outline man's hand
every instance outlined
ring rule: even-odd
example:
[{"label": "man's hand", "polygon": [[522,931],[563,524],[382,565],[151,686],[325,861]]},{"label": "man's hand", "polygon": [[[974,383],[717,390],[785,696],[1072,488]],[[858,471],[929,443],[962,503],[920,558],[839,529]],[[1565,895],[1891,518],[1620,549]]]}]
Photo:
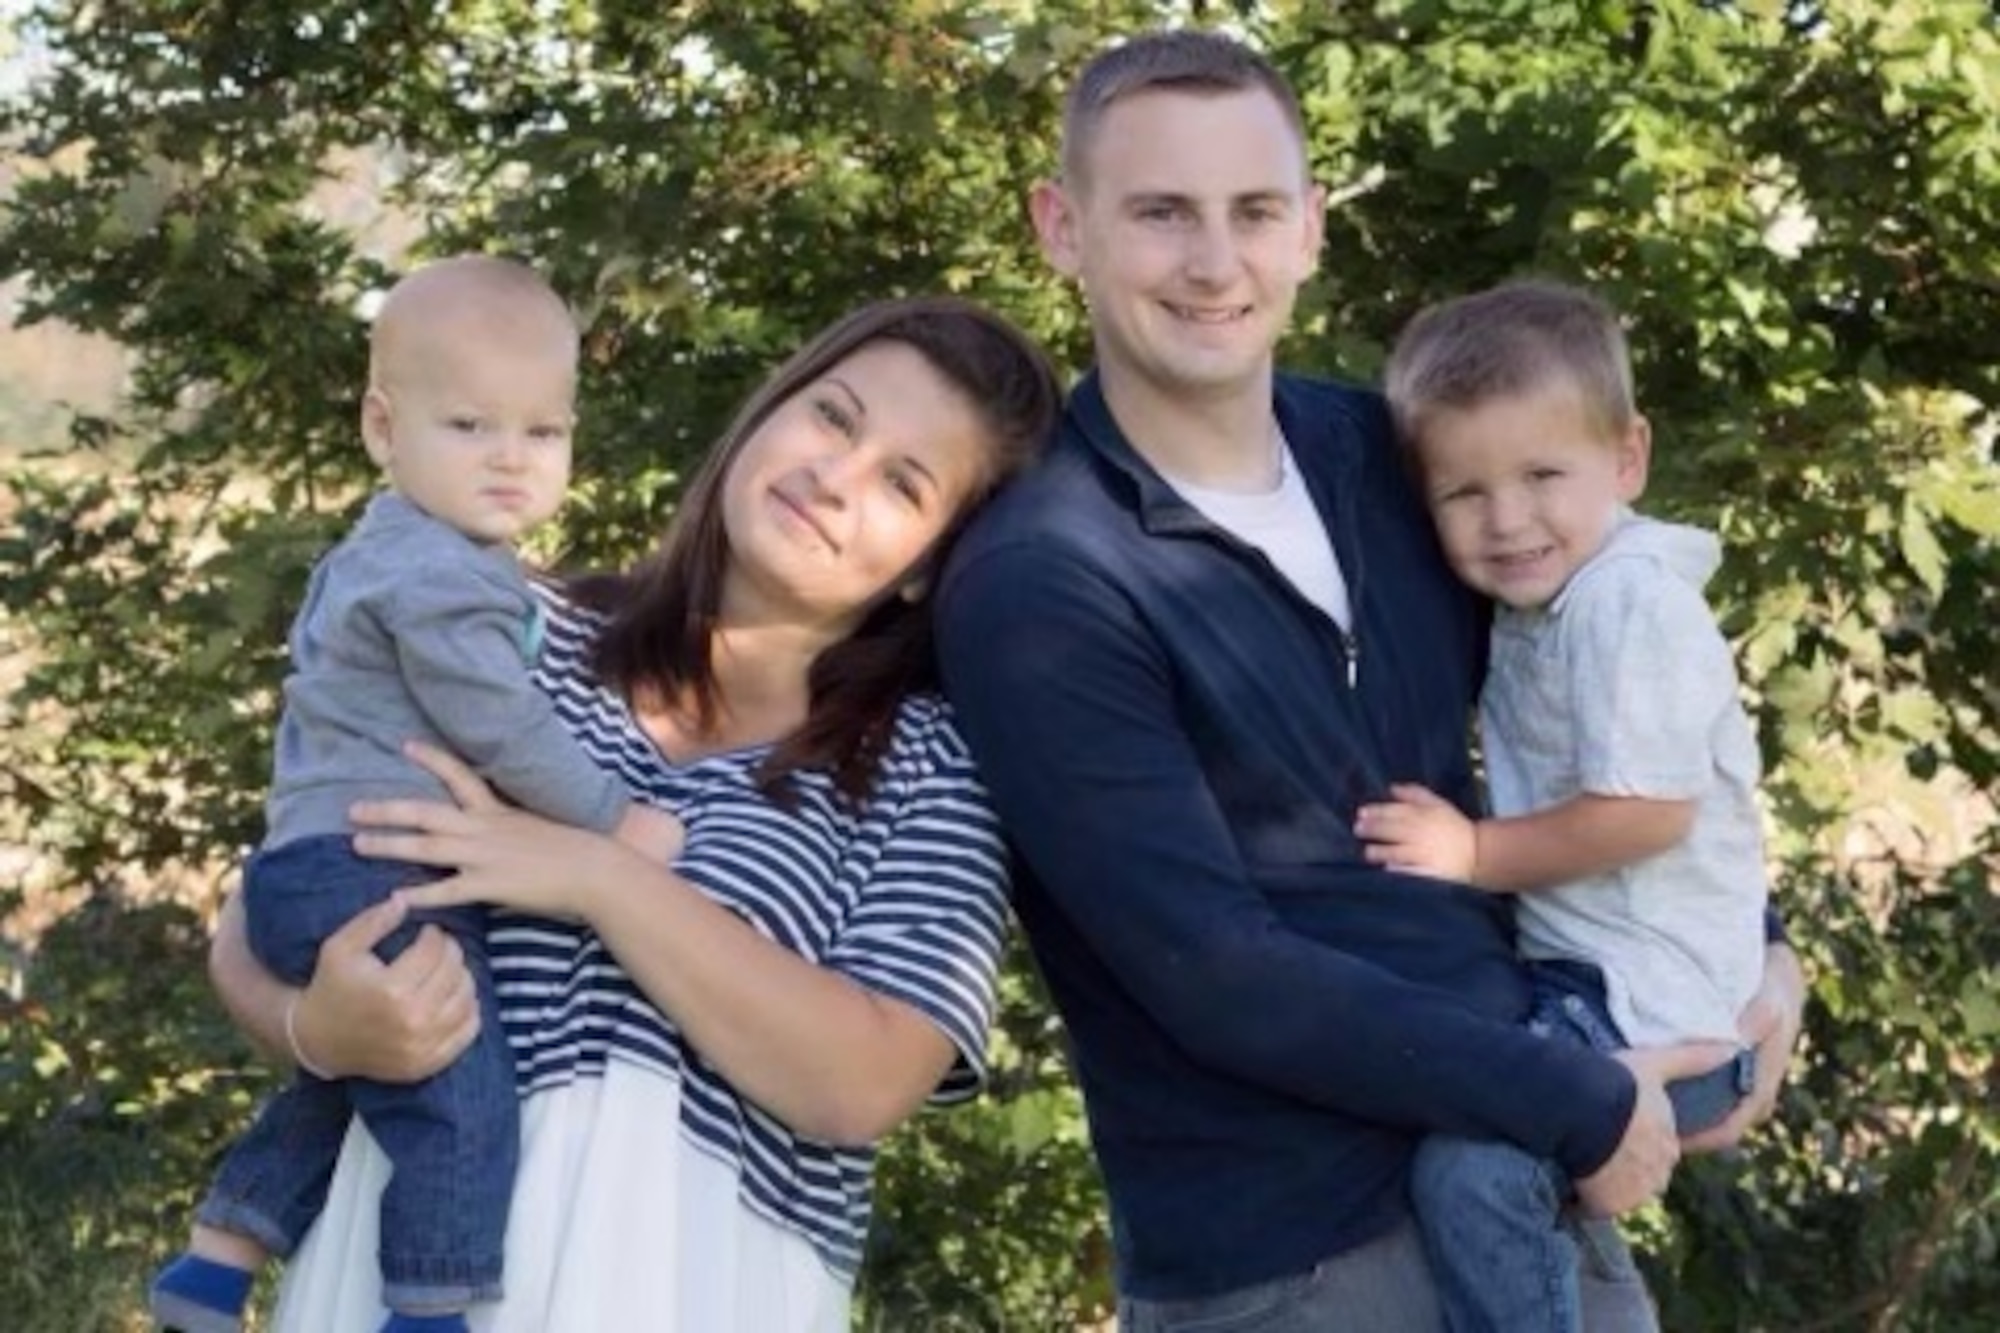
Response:
[{"label": "man's hand", "polygon": [[1637,1083],[1637,1098],[1624,1135],[1612,1156],[1596,1172],[1575,1182],[1582,1210],[1596,1216],[1617,1216],[1642,1205],[1664,1192],[1682,1150],[1671,1105],[1665,1093],[1666,1082],[1705,1073],[1730,1059],[1734,1052],[1728,1046],[1714,1043],[1692,1043],[1677,1046],[1629,1050],[1615,1056],[1631,1070]]},{"label": "man's hand", "polygon": [[1355,831],[1368,845],[1365,854],[1369,862],[1399,871],[1471,883],[1477,860],[1477,826],[1450,803],[1419,784],[1392,784],[1391,801],[1362,806],[1357,812]]},{"label": "man's hand", "polygon": [[1683,1142],[1684,1152],[1706,1152],[1736,1147],[1745,1133],[1772,1116],[1802,1026],[1805,982],[1800,959],[1788,945],[1778,941],[1767,946],[1764,975],[1759,989],[1739,1017],[1738,1027],[1743,1041],[1756,1049],[1755,1087],[1726,1119]]}]

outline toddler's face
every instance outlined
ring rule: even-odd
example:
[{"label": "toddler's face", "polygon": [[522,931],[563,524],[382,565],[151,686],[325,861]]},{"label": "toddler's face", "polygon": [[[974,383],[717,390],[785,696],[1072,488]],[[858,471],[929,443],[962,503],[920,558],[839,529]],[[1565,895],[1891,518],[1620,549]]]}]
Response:
[{"label": "toddler's face", "polygon": [[478,541],[510,543],[557,513],[569,482],[574,418],[575,343],[558,332],[516,328],[499,337],[469,331],[411,351],[403,365],[390,367],[365,403],[363,421],[371,454],[383,465],[394,487],[419,508]]},{"label": "toddler's face", "polygon": [[1427,425],[1419,448],[1425,491],[1448,560],[1467,585],[1515,609],[1544,607],[1603,545],[1624,506],[1637,498],[1645,484],[1650,438],[1644,418],[1636,418],[1623,435],[1612,435],[1586,411],[1577,393],[1567,385],[1556,385],[1524,395],[1492,400],[1468,409],[1438,411]]}]

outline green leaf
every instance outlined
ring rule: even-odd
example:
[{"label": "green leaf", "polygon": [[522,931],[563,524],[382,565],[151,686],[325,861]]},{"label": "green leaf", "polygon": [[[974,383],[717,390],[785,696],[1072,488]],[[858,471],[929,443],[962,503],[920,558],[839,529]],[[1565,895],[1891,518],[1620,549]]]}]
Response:
[{"label": "green leaf", "polygon": [[1990,1039],[2000,1037],[2000,984],[1989,974],[1981,977],[1969,978],[1959,996],[1959,1013],[1970,1035],[1979,1039]]},{"label": "green leaf", "polygon": [[1989,539],[2000,538],[2000,487],[1985,478],[1968,478],[1958,485],[1946,488],[1937,496],[1938,507],[1950,520],[1974,535]]},{"label": "green leaf", "polygon": [[1934,595],[1942,591],[1945,583],[1947,558],[1933,528],[1931,516],[1914,505],[1904,507],[1898,531],[1898,543],[1902,556],[1925,587]]}]

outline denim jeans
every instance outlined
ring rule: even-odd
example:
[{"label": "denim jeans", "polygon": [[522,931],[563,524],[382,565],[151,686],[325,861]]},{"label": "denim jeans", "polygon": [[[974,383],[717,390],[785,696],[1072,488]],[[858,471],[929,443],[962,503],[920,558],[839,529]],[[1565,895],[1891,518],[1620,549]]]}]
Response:
[{"label": "denim jeans", "polygon": [[[1528,1025],[1540,1034],[1574,1037],[1597,1050],[1609,1053],[1626,1049],[1628,1045],[1610,1015],[1601,971],[1593,965],[1563,959],[1529,963],[1535,996]],[[1666,1088],[1682,1136],[1710,1128],[1725,1118],[1755,1087],[1755,1051],[1747,1047],[1739,1049],[1729,1061],[1703,1074],[1670,1082]]]},{"label": "denim jeans", "polygon": [[[1509,1143],[1434,1136],[1420,1146],[1412,1176],[1412,1195],[1451,1333],[1567,1333],[1604,1326],[1597,1307],[1586,1301],[1582,1275],[1607,1266],[1606,1232],[1616,1233],[1608,1221],[1564,1223],[1574,1192],[1572,1181],[1554,1163],[1536,1159]],[[1626,1046],[1605,1006],[1601,974],[1584,964],[1539,963],[1532,965],[1536,994],[1528,1026],[1549,1039],[1577,1041],[1607,1053]],[[1668,1085],[1682,1132],[1704,1128],[1726,1115],[1754,1083],[1754,1063],[1748,1050],[1714,1072]],[[1623,1326],[1650,1327],[1654,1318],[1648,1305],[1644,1324]]]},{"label": "denim jeans", "polygon": [[[505,1230],[518,1151],[518,1106],[513,1067],[495,1004],[480,908],[456,908],[414,914],[376,950],[386,962],[404,951],[425,921],[442,925],[458,940],[478,990],[482,1021],[478,1042],[447,1069],[417,1084],[388,1084],[359,1079],[324,1081],[303,1072],[265,1106],[248,1132],[230,1150],[196,1216],[205,1224],[250,1237],[281,1257],[292,1251],[325,1204],[332,1172],[352,1116],[358,1113],[395,1168],[381,1199],[381,1260],[385,1305],[406,1313],[447,1312],[499,1297]],[[245,873],[245,903],[250,947],[266,968],[293,985],[309,981],[321,942],[353,916],[401,888],[438,877],[436,872],[410,864],[357,857],[345,835],[301,839],[255,855]]]}]

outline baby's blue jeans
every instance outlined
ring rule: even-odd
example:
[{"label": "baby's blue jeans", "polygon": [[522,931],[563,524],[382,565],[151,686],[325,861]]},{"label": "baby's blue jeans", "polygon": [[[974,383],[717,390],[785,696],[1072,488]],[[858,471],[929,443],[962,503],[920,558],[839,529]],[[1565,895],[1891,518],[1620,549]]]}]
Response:
[{"label": "baby's blue jeans", "polygon": [[[417,1084],[389,1084],[360,1079],[321,1080],[303,1071],[265,1106],[248,1132],[229,1151],[196,1217],[206,1225],[250,1237],[281,1257],[291,1253],[324,1206],[334,1167],[352,1117],[358,1113],[394,1168],[381,1200],[380,1231],[384,1305],[404,1313],[450,1312],[499,1297],[504,1237],[518,1152],[518,1104],[511,1057],[503,1037],[484,942],[484,910],[470,907],[415,913],[376,949],[386,962],[401,954],[425,922],[439,924],[457,938],[478,990],[482,1030],[474,1046],[443,1071]],[[437,872],[407,863],[358,857],[346,835],[302,838],[256,854],[245,871],[245,902],[250,948],[267,968],[293,986],[309,982],[323,940],[358,913],[403,888],[438,878]]]}]

